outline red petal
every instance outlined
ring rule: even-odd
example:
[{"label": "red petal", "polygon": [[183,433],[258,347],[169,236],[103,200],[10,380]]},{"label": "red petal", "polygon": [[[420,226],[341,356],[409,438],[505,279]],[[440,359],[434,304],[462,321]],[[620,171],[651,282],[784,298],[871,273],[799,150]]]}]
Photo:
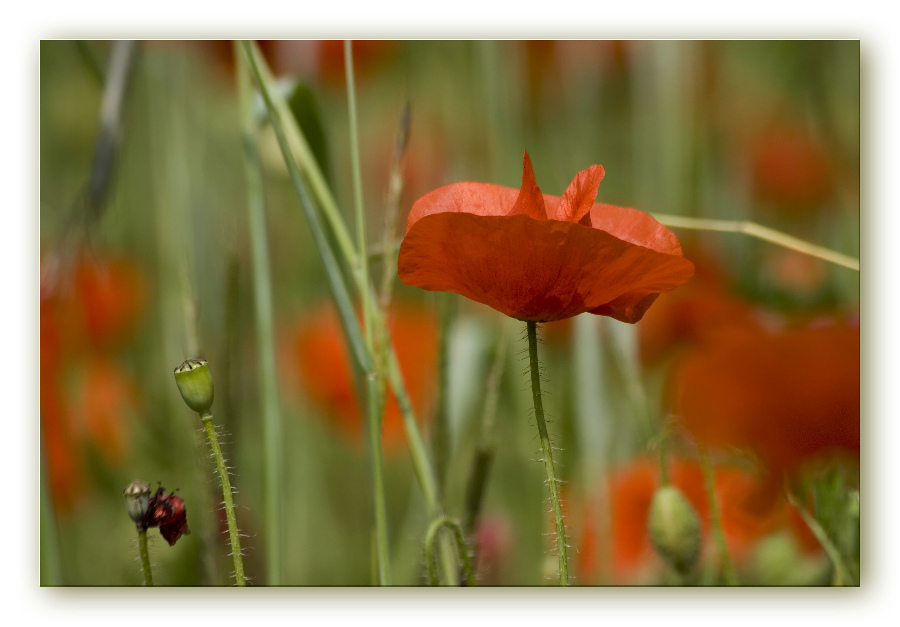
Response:
[{"label": "red petal", "polygon": [[516,200],[519,193],[517,189],[492,184],[468,182],[461,182],[444,186],[427,193],[415,202],[408,216],[407,233],[418,220],[430,215],[442,213],[467,213],[484,216],[504,216],[509,212]]},{"label": "red petal", "polygon": [[651,216],[635,209],[599,203],[595,203],[590,213],[591,227],[604,231],[620,239],[666,254],[681,256],[682,252],[680,244],[675,235]]},{"label": "red petal", "polygon": [[549,216],[545,208],[544,197],[536,182],[531,161],[526,150],[523,159],[523,171],[521,187],[517,198],[512,208],[506,215],[511,216],[524,214],[538,220],[546,220]]},{"label": "red petal", "polygon": [[556,210],[555,219],[562,221],[578,222],[591,211],[596,197],[599,185],[604,176],[604,168],[599,165],[592,165],[591,167],[578,173],[565,191]]},{"label": "red petal", "polygon": [[505,314],[521,320],[546,321],[559,320],[608,305],[614,308],[625,295],[636,293],[646,295],[670,290],[686,281],[693,273],[693,264],[679,256],[666,254],[619,239],[608,233],[569,222],[537,221],[524,216],[490,217],[460,213],[442,213],[421,218],[408,232],[402,244],[398,264],[400,278],[407,284],[435,291],[451,291],[488,305]]}]

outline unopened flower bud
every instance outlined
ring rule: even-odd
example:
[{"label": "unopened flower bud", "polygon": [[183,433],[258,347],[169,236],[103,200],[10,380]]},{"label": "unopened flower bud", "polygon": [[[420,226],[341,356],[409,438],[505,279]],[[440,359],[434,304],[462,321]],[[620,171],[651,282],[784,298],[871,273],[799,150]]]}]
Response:
[{"label": "unopened flower bud", "polygon": [[135,480],[126,487],[123,492],[126,503],[126,509],[130,518],[138,525],[141,525],[145,519],[149,510],[150,494],[151,489],[150,484],[139,480]]},{"label": "unopened flower bud", "polygon": [[700,542],[700,524],[698,516],[690,503],[680,491],[673,486],[664,486],[657,491],[651,503],[648,519],[650,538],[658,553],[678,572],[683,575],[689,573],[695,565],[699,556]]},{"label": "unopened flower bud", "polygon": [[187,359],[178,367],[174,371],[175,379],[183,400],[193,410],[202,415],[209,412],[214,398],[214,389],[212,377],[206,360],[198,359]]}]

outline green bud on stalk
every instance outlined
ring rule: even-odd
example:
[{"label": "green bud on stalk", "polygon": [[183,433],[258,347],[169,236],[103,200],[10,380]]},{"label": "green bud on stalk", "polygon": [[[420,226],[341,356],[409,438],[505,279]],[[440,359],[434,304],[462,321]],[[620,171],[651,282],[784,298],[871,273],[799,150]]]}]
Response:
[{"label": "green bud on stalk", "polygon": [[700,523],[697,513],[683,494],[674,486],[664,486],[657,491],[651,503],[648,519],[650,538],[658,553],[681,575],[686,575],[693,569],[699,557],[700,545]]},{"label": "green bud on stalk", "polygon": [[123,492],[125,498],[127,511],[129,516],[138,526],[142,525],[149,509],[149,505],[151,488],[150,484],[139,480],[135,480],[126,487]]},{"label": "green bud on stalk", "polygon": [[187,359],[178,367],[174,371],[176,383],[183,399],[190,408],[202,416],[210,411],[214,398],[214,387],[207,361],[200,359]]}]

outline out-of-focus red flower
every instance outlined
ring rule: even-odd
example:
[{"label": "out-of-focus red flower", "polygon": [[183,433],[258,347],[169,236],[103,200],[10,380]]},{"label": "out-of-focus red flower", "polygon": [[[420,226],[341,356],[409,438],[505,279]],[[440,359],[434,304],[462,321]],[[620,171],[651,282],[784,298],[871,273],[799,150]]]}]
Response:
[{"label": "out-of-focus red flower", "polygon": [[40,394],[42,435],[51,491],[57,511],[65,514],[74,507],[86,486],[84,466],[85,447],[92,446],[111,464],[122,458],[127,446],[124,418],[136,408],[138,390],[111,354],[116,346],[133,334],[143,311],[146,295],[146,284],[136,266],[123,259],[93,260],[82,255],[71,270],[48,267],[41,280],[40,341]]},{"label": "out-of-focus red flower", "polygon": [[[657,556],[649,539],[647,520],[653,496],[660,487],[658,461],[647,458],[639,458],[615,470],[609,480],[609,502],[613,579],[615,583],[649,582],[662,568],[662,560]],[[778,491],[778,485],[754,473],[732,467],[716,467],[714,471],[714,484],[727,546],[732,559],[739,563],[747,557],[757,541],[766,535],[780,529],[789,529],[805,547],[810,547],[808,529],[791,524],[792,509]],[[669,462],[670,483],[681,491],[695,509],[701,522],[703,547],[712,544],[710,508],[706,493],[702,469],[697,461],[675,458]],[[597,518],[600,514],[590,502],[581,525],[579,575],[585,584],[595,583],[601,557],[597,535]],[[813,537],[813,550],[820,550]]]},{"label": "out-of-focus red flower", "polygon": [[112,358],[105,356],[89,356],[79,368],[80,372],[73,373],[78,380],[70,398],[71,416],[84,440],[93,443],[110,463],[116,463],[123,459],[127,443],[125,425],[125,417],[136,409],[138,398],[138,389],[132,379],[123,372],[120,364]]},{"label": "out-of-focus red flower", "polygon": [[796,126],[781,123],[759,134],[751,147],[751,162],[753,191],[758,200],[776,210],[800,214],[807,214],[819,209],[832,192],[831,177],[831,167],[825,150],[814,138]]},{"label": "out-of-focus red flower", "polygon": [[117,259],[111,259],[101,264],[82,262],[77,266],[75,281],[80,313],[83,318],[84,329],[91,342],[98,345],[118,342],[131,335],[136,327],[145,306],[146,298],[146,287],[142,276],[133,264]]},{"label": "out-of-focus red flower", "polygon": [[[353,368],[337,314],[330,305],[311,312],[301,320],[294,331],[289,346],[303,386],[310,399],[328,413],[338,428],[357,442],[361,442],[365,421],[353,376]],[[432,398],[437,356],[437,329],[432,317],[424,310],[405,303],[395,302],[390,313],[390,332],[409,395],[419,422],[427,415],[428,404]],[[386,450],[396,449],[405,442],[405,430],[400,409],[393,392],[389,390],[383,425],[383,440]]]},{"label": "out-of-focus red flower", "polygon": [[643,363],[648,365],[660,359],[677,347],[697,345],[705,337],[722,328],[753,324],[753,311],[750,305],[733,295],[728,287],[727,281],[714,260],[699,252],[690,254],[697,270],[693,279],[680,289],[661,295],[654,306],[645,316],[639,326],[640,352]]},{"label": "out-of-focus red flower", "polygon": [[731,329],[715,335],[680,364],[674,372],[671,388],[673,406],[682,423],[696,439],[711,446],[750,448],[775,475],[794,469],[813,456],[830,451],[843,451],[858,457],[860,441],[860,339],[858,327],[834,324],[830,326],[812,326],[773,333],[759,328]]},{"label": "out-of-focus red flower", "polygon": [[593,202],[604,171],[598,164],[578,173],[562,197],[543,195],[537,185],[527,151],[524,156],[522,189],[518,190],[491,184],[465,182],[444,186],[423,196],[412,206],[398,260],[399,276],[404,283],[432,291],[452,291],[520,320],[542,322],[559,320],[588,312],[632,323],[638,321],[660,293],[684,284],[693,275],[693,264],[682,257],[680,244],[673,234],[648,215],[632,209]]}]

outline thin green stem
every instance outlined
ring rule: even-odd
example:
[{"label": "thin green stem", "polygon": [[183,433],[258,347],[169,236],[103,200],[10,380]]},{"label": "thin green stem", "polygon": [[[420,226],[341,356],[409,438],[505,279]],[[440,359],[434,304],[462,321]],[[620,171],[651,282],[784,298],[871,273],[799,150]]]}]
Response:
[{"label": "thin green stem", "polygon": [[788,491],[786,495],[788,502],[798,513],[804,521],[807,526],[814,535],[831,561],[835,569],[835,580],[834,584],[839,586],[846,585],[858,585],[850,574],[842,558],[839,550],[829,538],[827,533],[820,523],[803,507],[792,493]]},{"label": "thin green stem", "polygon": [[[291,116],[288,106],[278,91],[270,88],[272,77],[256,45],[246,41],[241,44],[268,111],[271,124],[324,266],[326,273],[352,352],[365,376],[375,371],[374,361],[359,328],[344,280],[291,148],[294,146],[314,194],[344,258],[351,268],[357,268],[356,251],[333,197],[301,132]],[[395,351],[390,347],[387,366],[387,376],[401,409],[417,477],[428,505],[429,515],[433,517],[440,514],[440,507],[437,500],[436,479],[409,400]],[[362,290],[362,282],[369,282],[354,271],[353,278],[361,294],[373,294],[371,289]]]},{"label": "thin green stem", "polygon": [[555,518],[557,537],[557,547],[560,585],[569,585],[568,574],[567,545],[566,535],[553,462],[551,444],[544,416],[540,383],[540,375],[537,351],[536,322],[527,321],[527,328],[530,368],[535,416],[542,448],[543,459],[551,501]]},{"label": "thin green stem", "polygon": [[247,203],[253,277],[256,331],[259,356],[258,370],[264,446],[264,512],[265,516],[267,579],[268,584],[276,586],[282,584],[283,526],[282,513],[283,493],[282,480],[283,476],[282,427],[278,398],[273,323],[273,311],[261,162],[258,149],[249,72],[244,58],[235,42],[235,57],[237,61],[237,79],[240,98],[245,155],[245,170],[247,181]]},{"label": "thin green stem", "polygon": [[379,584],[383,586],[391,585],[391,573],[390,569],[384,484],[381,442],[381,407],[377,376],[373,372],[366,376],[369,417],[369,427],[370,449],[372,472],[375,527],[375,540],[377,548],[377,556]]},{"label": "thin green stem", "polygon": [[441,529],[446,528],[452,533],[457,545],[457,551],[462,562],[467,586],[475,586],[474,572],[466,543],[460,526],[453,520],[445,516],[441,516],[433,521],[426,532],[424,547],[426,560],[428,567],[430,585],[435,586],[439,585],[434,547],[435,541]]},{"label": "thin green stem", "polygon": [[[379,325],[378,357],[373,371],[367,374],[368,411],[375,520],[379,581],[381,585],[390,585],[391,579],[387,533],[387,526],[382,457],[382,441],[381,434],[384,404],[380,400],[384,394],[382,373],[386,359],[382,348],[386,344],[384,327]],[[352,42],[345,39],[344,46],[352,172],[357,238],[357,275],[363,279],[359,286],[362,303],[366,347],[370,353],[376,352],[373,333],[375,313],[369,277],[367,247],[367,235],[360,170],[355,88],[352,54]]]},{"label": "thin green stem", "polygon": [[[357,252],[342,217],[336,201],[329,188],[327,181],[318,164],[302,132],[294,121],[287,101],[278,91],[267,89],[273,82],[273,76],[255,42],[242,41],[241,45],[250,62],[256,81],[264,95],[270,118],[277,117],[284,122],[287,143],[295,149],[297,158],[313,192],[332,231],[343,256],[351,268],[358,268]],[[288,163],[287,154],[295,154],[282,145],[282,151]],[[357,284],[361,283],[361,278],[354,274]],[[268,98],[264,93],[269,92]]]},{"label": "thin green stem", "polygon": [[243,566],[239,531],[237,527],[231,486],[228,472],[215,429],[212,421],[213,417],[211,413],[206,413],[200,417],[205,429],[216,463],[223,494],[223,498],[235,572],[236,586],[246,586]]},{"label": "thin green stem", "polygon": [[455,306],[455,294],[440,292],[437,296],[439,316],[438,374],[436,408],[434,415],[434,422],[432,444],[433,455],[438,484],[438,498],[443,501],[446,489],[447,469],[449,461],[450,435],[448,412],[449,358],[451,329]]},{"label": "thin green stem", "polygon": [[859,260],[849,256],[805,241],[750,221],[742,221],[695,218],[681,216],[653,213],[653,217],[665,226],[697,230],[741,233],[765,241],[854,270],[859,271],[860,267]]},{"label": "thin green stem", "polygon": [[[271,89],[261,70],[260,55],[245,41],[241,43],[268,111],[271,124],[299,199],[321,260],[322,260],[328,281],[354,356],[364,374],[368,374],[375,371],[371,353],[356,320],[355,312],[337,260],[332,249],[321,221],[311,199],[305,182],[292,155],[285,129],[297,129],[295,124],[285,124],[283,120],[291,120],[290,112],[284,113],[274,104],[277,92]],[[345,249],[345,258],[353,267],[355,263],[355,250],[351,258]]]},{"label": "thin green stem", "polygon": [[698,446],[705,487],[710,510],[711,523],[719,555],[721,569],[726,585],[734,586],[739,584],[733,567],[725,538],[720,508],[715,489],[714,471],[706,447]]},{"label": "thin green stem", "polygon": [[[398,217],[404,184],[402,166],[409,139],[410,115],[410,106],[408,101],[403,110],[396,138],[390,170],[387,196],[385,206],[384,228],[382,240],[382,262],[383,270],[379,300],[381,311],[388,312],[391,300],[391,293],[394,279],[397,275],[397,254],[400,246],[395,244],[396,221]],[[372,259],[372,250],[369,255]]]},{"label": "thin green stem", "polygon": [[372,349],[372,334],[373,326],[371,300],[369,296],[369,280],[367,246],[367,235],[365,215],[363,205],[363,199],[359,157],[359,148],[355,88],[351,40],[344,40],[345,69],[347,89],[352,181],[354,194],[354,209],[357,239],[357,266],[356,270],[363,279],[360,285],[360,291],[363,304],[363,313],[365,334],[370,351]]},{"label": "thin green stem", "polygon": [[147,537],[147,530],[139,527],[137,529],[139,550],[143,573],[145,586],[154,586],[148,550]]}]

